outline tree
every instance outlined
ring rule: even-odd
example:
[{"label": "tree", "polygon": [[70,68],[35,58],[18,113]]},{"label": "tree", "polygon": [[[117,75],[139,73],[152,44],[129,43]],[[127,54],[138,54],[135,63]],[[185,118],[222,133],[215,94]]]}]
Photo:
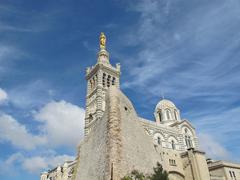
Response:
[{"label": "tree", "polygon": [[168,177],[168,173],[164,170],[163,169],[161,164],[159,163],[157,163],[157,167],[153,167],[154,173],[150,175],[145,175],[136,170],[133,170],[130,175],[128,175],[124,176],[121,180],[169,180]]},{"label": "tree", "polygon": [[158,161],[157,165],[158,166],[154,168],[154,174],[151,175],[150,180],[168,180],[168,173],[164,170],[163,170],[162,166]]}]

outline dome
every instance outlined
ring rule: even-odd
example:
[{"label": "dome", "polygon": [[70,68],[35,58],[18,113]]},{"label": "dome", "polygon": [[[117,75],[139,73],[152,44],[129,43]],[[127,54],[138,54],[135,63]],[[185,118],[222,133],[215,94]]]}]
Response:
[{"label": "dome", "polygon": [[166,99],[164,99],[160,101],[159,102],[156,106],[155,110],[159,109],[172,108],[176,108],[175,104],[171,101]]}]

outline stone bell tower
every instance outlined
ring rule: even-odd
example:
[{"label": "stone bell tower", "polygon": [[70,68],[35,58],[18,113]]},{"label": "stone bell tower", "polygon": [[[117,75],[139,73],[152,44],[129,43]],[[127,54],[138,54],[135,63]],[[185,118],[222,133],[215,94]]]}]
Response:
[{"label": "stone bell tower", "polygon": [[103,115],[105,110],[105,95],[108,88],[112,86],[116,86],[118,89],[120,85],[119,77],[120,79],[120,64],[116,64],[116,66],[115,67],[110,64],[109,58],[109,54],[106,49],[106,37],[104,33],[101,33],[99,39],[100,50],[98,53],[97,58],[97,62],[94,66],[90,67],[88,67],[86,71],[87,89],[86,103],[85,122],[85,135],[86,137],[91,130],[91,128],[95,121],[99,120]]}]

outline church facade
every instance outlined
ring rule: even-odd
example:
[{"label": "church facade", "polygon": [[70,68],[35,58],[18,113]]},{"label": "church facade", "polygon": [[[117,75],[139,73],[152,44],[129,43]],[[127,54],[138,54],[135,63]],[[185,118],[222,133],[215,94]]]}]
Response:
[{"label": "church facade", "polygon": [[162,165],[164,170],[168,171],[170,180],[217,180],[240,179],[240,165],[221,161],[207,161],[204,152],[200,150],[198,140],[195,129],[187,119],[182,119],[180,111],[171,100],[164,99],[160,100],[155,109],[154,114],[154,121],[145,119],[138,116],[130,100],[120,91],[120,64],[112,66],[109,59],[109,54],[106,49],[106,37],[102,32],[99,39],[100,45],[100,50],[97,57],[97,62],[94,66],[87,68],[86,74],[87,86],[85,124],[85,137],[78,147],[78,154],[76,160],[67,162],[47,172],[42,173],[41,180],[67,180],[71,179],[82,180],[119,180],[130,172],[135,169],[147,174],[151,174],[158,161]]}]

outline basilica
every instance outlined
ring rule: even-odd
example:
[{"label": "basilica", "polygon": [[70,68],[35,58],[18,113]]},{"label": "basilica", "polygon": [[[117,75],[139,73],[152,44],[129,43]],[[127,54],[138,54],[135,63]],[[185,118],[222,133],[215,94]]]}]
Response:
[{"label": "basilica", "polygon": [[41,180],[119,180],[133,170],[138,170],[149,175],[152,172],[158,161],[168,173],[170,180],[240,180],[240,165],[238,164],[219,160],[217,161],[207,159],[205,153],[200,149],[197,135],[195,130],[190,121],[181,117],[181,112],[172,101],[165,99],[160,100],[156,106],[153,113],[155,118],[151,120],[139,117],[132,103],[120,89],[120,77],[121,73],[120,64],[113,66],[110,62],[109,54],[106,48],[106,37],[104,33],[101,33],[99,39],[100,49],[97,56],[97,61],[94,66],[87,68],[86,72],[87,88],[85,118],[85,137],[79,145],[76,159],[73,161],[67,161],[53,169],[41,174]]}]

